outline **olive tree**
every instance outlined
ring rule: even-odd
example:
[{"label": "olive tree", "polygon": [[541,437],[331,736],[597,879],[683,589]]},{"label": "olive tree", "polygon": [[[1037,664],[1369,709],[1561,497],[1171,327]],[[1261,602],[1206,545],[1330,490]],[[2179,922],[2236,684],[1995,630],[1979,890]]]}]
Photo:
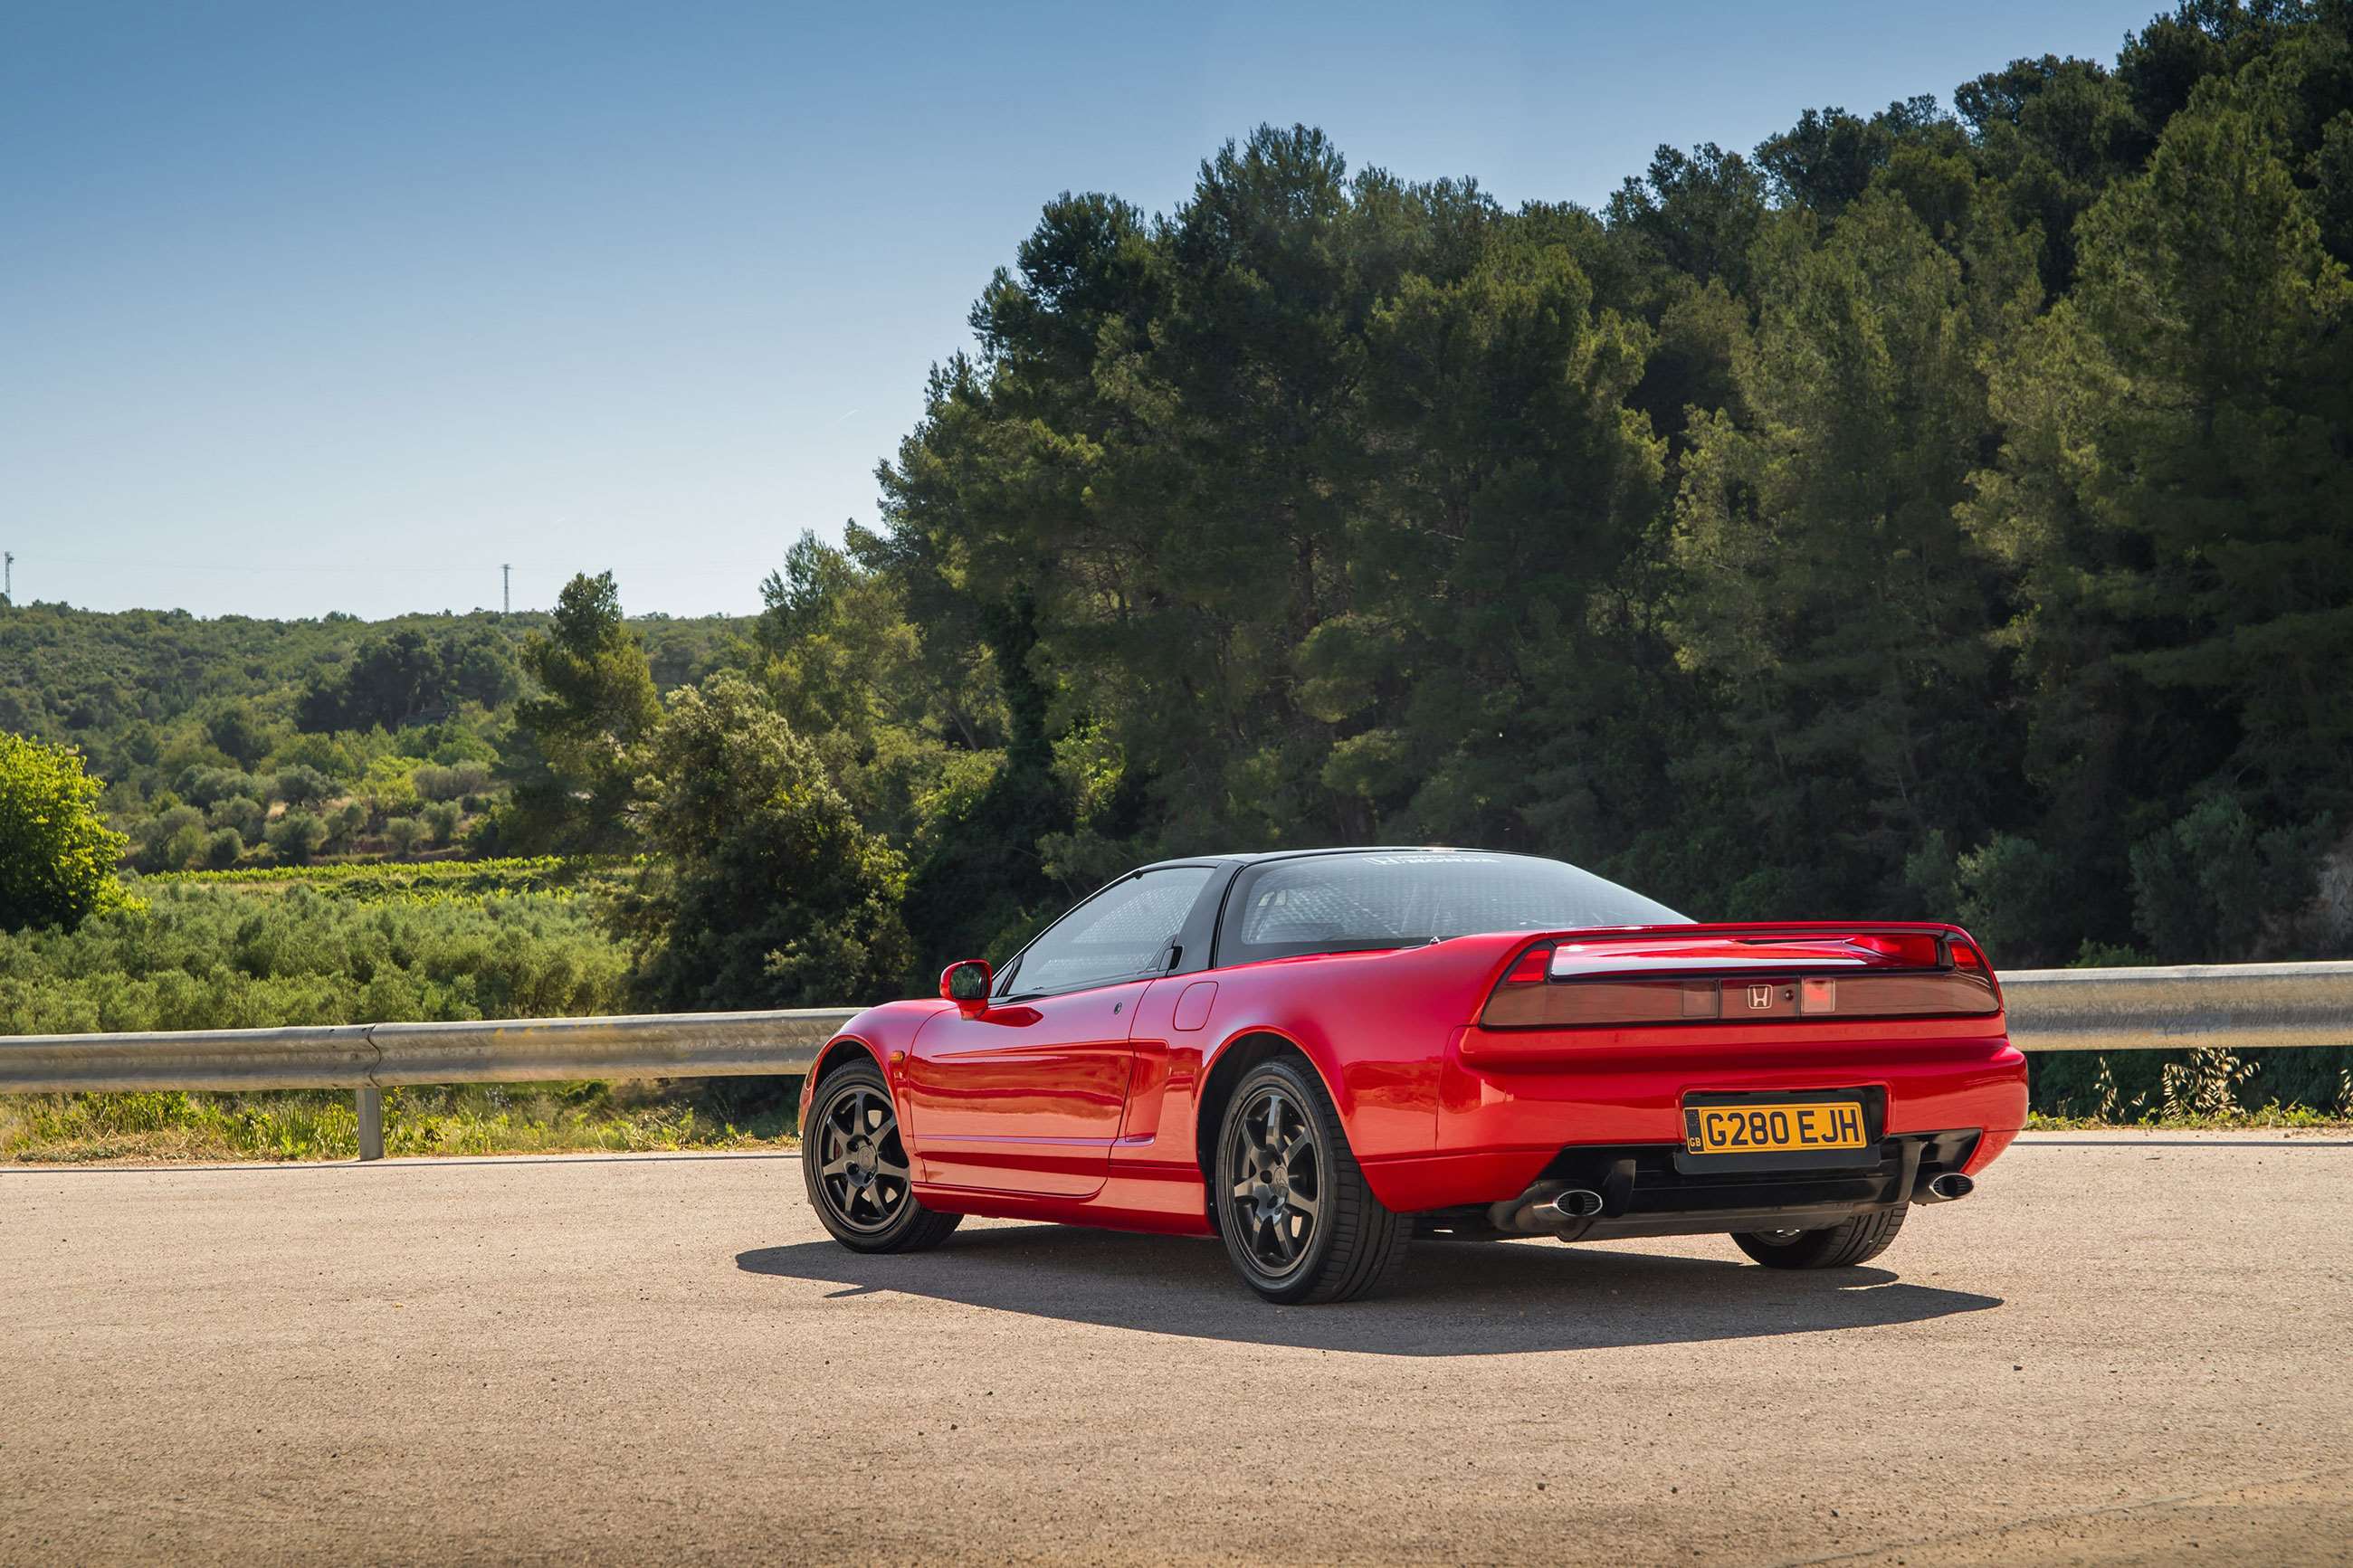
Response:
[{"label": "olive tree", "polygon": [[0,734],[0,929],[14,931],[47,926],[73,929],[93,912],[126,902],[114,869],[129,840],[106,826],[96,807],[102,785],[87,774],[79,751],[14,734]]}]

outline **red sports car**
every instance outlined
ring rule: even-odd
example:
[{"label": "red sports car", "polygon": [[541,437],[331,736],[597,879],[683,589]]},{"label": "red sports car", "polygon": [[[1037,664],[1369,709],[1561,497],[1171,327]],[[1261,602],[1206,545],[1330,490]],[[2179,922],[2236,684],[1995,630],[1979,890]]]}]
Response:
[{"label": "red sports car", "polygon": [[1430,848],[1365,848],[1180,858],[1134,870],[1076,906],[995,973],[980,960],[950,965],[935,999],[891,1003],[860,1014],[824,1051],[802,1094],[806,1188],[824,1224],[847,1247],[873,1253],[936,1246],[968,1214],[1220,1237],[1241,1279],[1273,1302],[1345,1300],[1393,1280],[1413,1235],[1585,1240],[1725,1232],[1760,1264],[1805,1268],[1862,1264],[1890,1245],[1912,1204],[1958,1199],[2016,1134],[2026,1110],[2025,1061],[2006,1037],[2000,988],[1980,948],[1958,927],[1931,923],[1701,923],[1567,863],[1516,855]]}]

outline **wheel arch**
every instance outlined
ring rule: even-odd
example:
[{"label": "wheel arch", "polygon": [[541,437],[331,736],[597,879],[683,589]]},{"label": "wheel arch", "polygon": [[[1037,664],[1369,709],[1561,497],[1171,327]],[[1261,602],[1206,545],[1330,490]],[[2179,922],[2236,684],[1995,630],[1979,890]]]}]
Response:
[{"label": "wheel arch", "polygon": [[885,1068],[881,1055],[870,1043],[857,1037],[844,1035],[837,1037],[825,1047],[807,1075],[807,1081],[814,1084],[852,1058],[862,1058],[881,1070]]},{"label": "wheel arch", "polygon": [[[881,1074],[896,1103],[896,1089],[881,1051],[861,1037],[843,1033],[827,1043],[804,1076],[798,1100],[798,1126],[806,1131],[818,1085],[825,1077],[851,1061],[862,1059],[873,1065]],[[902,1106],[902,1126],[905,1121]]]},{"label": "wheel arch", "polygon": [[1215,1203],[1206,1201],[1213,1190],[1218,1136],[1228,1106],[1238,1085],[1252,1068],[1277,1057],[1295,1058],[1314,1075],[1345,1119],[1345,1102],[1333,1075],[1307,1047],[1286,1032],[1261,1026],[1240,1031],[1220,1047],[1208,1064],[1195,1108],[1195,1158],[1203,1176],[1205,1202],[1215,1224]]}]

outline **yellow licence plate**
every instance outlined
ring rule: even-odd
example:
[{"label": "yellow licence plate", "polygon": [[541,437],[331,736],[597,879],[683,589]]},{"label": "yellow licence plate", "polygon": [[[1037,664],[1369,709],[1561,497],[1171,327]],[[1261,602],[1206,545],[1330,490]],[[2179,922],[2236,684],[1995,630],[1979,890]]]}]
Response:
[{"label": "yellow licence plate", "polygon": [[1694,1154],[1729,1154],[1859,1149],[1866,1147],[1861,1102],[1841,1100],[1799,1103],[1687,1106],[1684,1110],[1687,1152]]}]

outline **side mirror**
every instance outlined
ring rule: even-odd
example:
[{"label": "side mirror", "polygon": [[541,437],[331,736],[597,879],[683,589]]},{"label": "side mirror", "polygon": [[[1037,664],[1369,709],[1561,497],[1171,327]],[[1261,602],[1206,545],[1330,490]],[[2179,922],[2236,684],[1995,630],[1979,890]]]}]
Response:
[{"label": "side mirror", "polygon": [[989,963],[981,960],[965,960],[950,964],[940,974],[939,995],[953,1002],[968,1015],[985,1009],[993,976]]}]

